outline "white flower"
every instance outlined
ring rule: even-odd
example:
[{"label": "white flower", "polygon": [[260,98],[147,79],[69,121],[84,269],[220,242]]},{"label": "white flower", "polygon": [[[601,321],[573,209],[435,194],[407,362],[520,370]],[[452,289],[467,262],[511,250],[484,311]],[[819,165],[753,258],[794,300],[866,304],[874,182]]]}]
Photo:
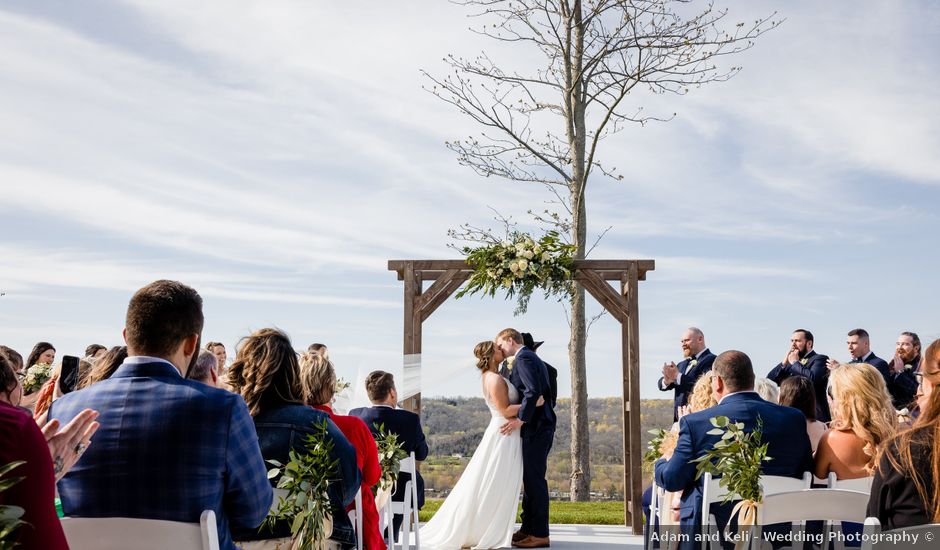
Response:
[{"label": "white flower", "polygon": [[512,262],[510,265],[510,270],[514,273],[516,273],[520,268],[519,264],[516,262]]},{"label": "white flower", "polygon": [[527,260],[525,259],[522,259],[518,260],[518,269],[523,271],[527,268],[529,264]]},{"label": "white flower", "polygon": [[551,258],[550,254],[547,252],[543,252],[541,256],[541,260],[544,262],[546,262],[550,260]]},{"label": "white flower", "polygon": [[525,275],[524,271],[519,271],[515,273],[515,276],[518,278],[523,278]]},{"label": "white flower", "polygon": [[534,256],[534,252],[530,250],[526,250],[523,254],[524,258],[531,260]]},{"label": "white flower", "polygon": [[535,254],[540,254],[542,251],[541,246],[537,244],[536,244],[533,249]]}]

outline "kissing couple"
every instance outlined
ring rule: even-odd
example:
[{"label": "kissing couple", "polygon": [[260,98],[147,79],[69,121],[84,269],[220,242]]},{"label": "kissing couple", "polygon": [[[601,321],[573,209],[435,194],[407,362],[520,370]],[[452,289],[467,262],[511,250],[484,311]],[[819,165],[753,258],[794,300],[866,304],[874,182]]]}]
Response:
[{"label": "kissing couple", "polygon": [[[500,332],[493,341],[483,341],[475,346],[476,367],[481,371],[482,393],[491,414],[491,419],[471,459],[454,488],[434,516],[420,531],[420,542],[433,550],[488,549],[509,547],[528,548],[549,548],[549,497],[546,477],[547,457],[552,446],[556,422],[552,370],[537,356],[534,349],[539,345],[516,330],[509,328]],[[520,492],[523,488],[521,529],[513,534]],[[512,357],[511,367],[500,373],[499,365]]]}]

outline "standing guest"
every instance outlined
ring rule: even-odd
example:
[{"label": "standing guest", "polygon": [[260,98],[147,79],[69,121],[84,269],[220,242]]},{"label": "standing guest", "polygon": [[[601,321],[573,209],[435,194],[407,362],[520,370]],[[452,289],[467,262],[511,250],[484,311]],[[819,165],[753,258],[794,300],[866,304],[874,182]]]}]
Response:
[{"label": "standing guest", "polygon": [[56,350],[49,342],[38,342],[31,351],[25,364],[25,368],[29,368],[36,364],[42,364],[51,365],[55,362]]},{"label": "standing guest", "polygon": [[10,472],[5,478],[20,477],[25,478],[0,492],[0,506],[17,506],[24,509],[21,520],[27,523],[19,527],[7,541],[26,549],[67,550],[68,546],[55,509],[55,481],[68,471],[89,445],[98,425],[95,421],[97,413],[91,410],[82,411],[73,421],[60,430],[58,421],[51,421],[40,429],[29,413],[10,403],[17,400],[14,394],[21,391],[18,378],[5,354],[0,354],[0,441],[6,442],[0,448],[0,466],[19,461],[26,462]]},{"label": "standing guest", "polygon": [[223,375],[225,372],[227,357],[226,347],[220,342],[209,342],[206,346],[206,350],[212,353],[217,358],[217,365],[216,369],[219,376]]},{"label": "standing guest", "polygon": [[[369,428],[361,418],[335,414],[330,405],[335,394],[337,379],[334,367],[328,359],[316,352],[308,352],[300,357],[301,382],[305,402],[316,409],[327,413],[356,450],[357,463],[362,475],[361,487],[362,509],[358,511],[362,516],[364,548],[368,550],[385,550],[386,546],[379,528],[379,517],[371,487],[379,482],[381,474],[376,442]],[[349,505],[347,511],[354,509],[355,505]]]},{"label": "standing guest", "polygon": [[807,433],[810,439],[813,453],[815,454],[818,446],[818,442],[827,429],[826,424],[818,420],[815,415],[818,409],[815,402],[815,390],[813,382],[804,376],[790,376],[780,385],[778,403],[784,406],[795,408],[803,412],[806,419]]},{"label": "standing guest", "polygon": [[307,351],[309,353],[316,353],[320,355],[326,359],[329,359],[329,354],[327,346],[323,344],[319,343],[314,343],[309,345]]},{"label": "standing guest", "polygon": [[114,346],[99,358],[94,364],[89,372],[81,381],[79,385],[79,389],[87,387],[97,382],[110,378],[114,373],[124,362],[128,356],[127,346]]},{"label": "standing guest", "polygon": [[[306,453],[306,435],[314,433],[314,426],[327,424],[326,439],[332,443],[331,458],[338,460],[338,471],[327,489],[332,506],[333,529],[330,539],[334,546],[350,547],[356,544],[355,533],[345,509],[355,498],[361,479],[356,460],[356,451],[327,414],[304,405],[300,371],[296,354],[287,335],[276,329],[266,328],[254,332],[240,343],[236,357],[229,370],[229,381],[242,397],[253,417],[264,460],[274,460],[287,465],[291,450],[301,453]],[[257,540],[290,537],[290,525],[282,520],[271,530],[267,528],[261,532],[253,528],[243,529],[236,533],[237,540]],[[266,472],[262,466],[261,475]]]},{"label": "standing guest", "polygon": [[833,416],[829,430],[820,439],[815,458],[815,477],[825,479],[831,471],[836,474],[837,479],[853,479],[871,476],[875,466],[878,446],[895,434],[898,427],[898,420],[883,379],[875,368],[869,365],[852,363],[831,370],[829,386],[830,408]]},{"label": "standing guest", "polygon": [[688,405],[688,397],[699,377],[712,368],[712,364],[716,356],[710,352],[706,346],[703,332],[698,328],[690,327],[683,333],[680,343],[684,358],[677,366],[674,362],[666,363],[661,371],[663,375],[658,382],[658,386],[661,391],[674,390],[674,421],[679,419],[678,412],[680,406]]},{"label": "standing guest", "polygon": [[211,351],[205,350],[201,350],[198,354],[196,361],[187,374],[187,378],[191,380],[195,380],[214,387],[220,387],[217,371],[218,362],[216,357]]},{"label": "standing guest", "polygon": [[203,510],[213,510],[217,516],[220,548],[234,550],[231,529],[254,530],[262,523],[271,505],[272,494],[253,421],[241,397],[185,378],[195,359],[204,322],[201,297],[195,290],[176,281],[158,280],[138,290],[129,301],[124,332],[128,357],[112,376],[77,392],[69,393],[53,403],[49,416],[67,423],[86,407],[101,411],[99,440],[58,485],[65,515],[91,517],[133,517],[197,523]]},{"label": "standing guest", "polygon": [[[890,369],[886,361],[880,358],[873,353],[870,348],[870,335],[865,329],[857,328],[848,332],[847,339],[847,348],[849,353],[852,358],[850,362],[855,364],[860,363],[869,364],[878,370],[881,374],[887,386],[890,374]],[[826,366],[831,370],[841,365],[837,360],[829,359]]]},{"label": "standing guest", "polygon": [[[398,440],[405,452],[415,454],[415,459],[421,461],[427,458],[429,449],[418,415],[412,412],[397,408],[398,396],[393,374],[382,371],[374,371],[367,376],[365,384],[368,396],[373,406],[366,408],[357,408],[350,411],[348,415],[361,418],[375,435],[378,435],[377,424],[383,424],[386,433],[397,433]],[[402,502],[405,498],[405,484],[412,479],[409,473],[400,472],[396,484],[396,491],[392,497],[393,501]],[[424,504],[424,481],[420,472],[416,472],[417,478],[416,485],[419,511]],[[393,532],[396,541],[403,516],[397,513],[393,518]]]},{"label": "standing guest", "polygon": [[814,335],[807,329],[797,329],[791,334],[789,350],[782,361],[768,373],[767,378],[775,382],[779,385],[791,376],[803,376],[812,382],[815,394],[816,409],[815,417],[822,422],[829,422],[830,414],[826,392],[830,370],[827,368],[828,356],[817,353],[814,349]]},{"label": "standing guest", "polygon": [[[929,400],[911,429],[900,433],[887,441],[874,475],[867,515],[879,519],[884,530],[891,530],[932,523],[940,523],[940,494],[937,490],[940,471],[940,392],[930,392]],[[940,383],[940,340],[936,340],[926,348],[921,371],[925,382],[932,386]]]},{"label": "standing guest", "polygon": [[85,350],[85,356],[86,360],[95,360],[101,357],[107,352],[108,348],[102,345],[98,344],[92,344],[87,346]]},{"label": "standing guest", "polygon": [[[706,410],[681,417],[677,444],[671,458],[658,460],[654,466],[656,484],[668,491],[682,491],[680,510],[680,529],[690,537],[689,541],[681,542],[679,547],[685,549],[698,547],[690,538],[701,522],[702,514],[710,512],[702,509],[702,486],[696,475],[696,464],[692,461],[711,449],[722,436],[709,434],[714,428],[709,419],[718,416],[727,416],[731,422],[742,422],[748,432],[754,430],[760,418],[763,423],[762,441],[768,445],[768,455],[774,459],[763,464],[761,470],[763,474],[799,478],[812,467],[812,453],[802,414],[794,409],[763,401],[754,390],[755,378],[752,363],[746,354],[734,350],[724,352],[714,360],[713,390],[719,399],[719,404]],[[723,530],[730,516],[731,503],[713,507],[719,530]]]},{"label": "standing guest", "polygon": [[892,396],[894,407],[899,410],[912,407],[918,387],[918,382],[915,375],[919,371],[921,360],[921,343],[918,335],[913,332],[902,332],[899,336],[896,343],[896,352],[892,360],[889,364],[889,376],[887,382],[889,392]]}]

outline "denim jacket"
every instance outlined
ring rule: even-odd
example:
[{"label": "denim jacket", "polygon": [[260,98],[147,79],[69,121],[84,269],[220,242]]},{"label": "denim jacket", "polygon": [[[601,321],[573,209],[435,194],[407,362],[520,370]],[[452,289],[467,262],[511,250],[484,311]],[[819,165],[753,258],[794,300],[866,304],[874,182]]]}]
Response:
[{"label": "denim jacket", "polygon": [[[354,500],[361,483],[361,473],[358,467],[355,450],[339,429],[329,418],[328,414],[300,404],[289,404],[258,413],[254,419],[263,458],[267,460],[276,460],[286,465],[290,450],[304,451],[305,436],[313,432],[313,426],[327,421],[327,438],[333,442],[332,458],[338,460],[337,472],[338,478],[329,485],[328,494],[333,507],[333,531],[330,539],[344,546],[355,546],[356,540],[354,529],[345,510],[346,506]],[[240,533],[238,539],[247,540],[285,537],[290,535],[289,525],[281,521],[272,532],[252,533]]]}]

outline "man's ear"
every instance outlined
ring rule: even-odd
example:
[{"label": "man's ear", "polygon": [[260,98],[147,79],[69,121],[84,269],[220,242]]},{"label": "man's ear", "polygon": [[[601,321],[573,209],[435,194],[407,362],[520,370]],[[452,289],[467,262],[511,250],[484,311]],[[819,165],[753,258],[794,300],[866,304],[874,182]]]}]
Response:
[{"label": "man's ear", "polygon": [[200,338],[198,334],[192,334],[184,340],[183,345],[183,351],[184,355],[188,357],[193,355],[195,353],[199,343]]},{"label": "man's ear", "polygon": [[126,326],[123,330],[122,328],[122,338],[123,338],[125,342],[125,346],[127,343],[126,330]]}]

